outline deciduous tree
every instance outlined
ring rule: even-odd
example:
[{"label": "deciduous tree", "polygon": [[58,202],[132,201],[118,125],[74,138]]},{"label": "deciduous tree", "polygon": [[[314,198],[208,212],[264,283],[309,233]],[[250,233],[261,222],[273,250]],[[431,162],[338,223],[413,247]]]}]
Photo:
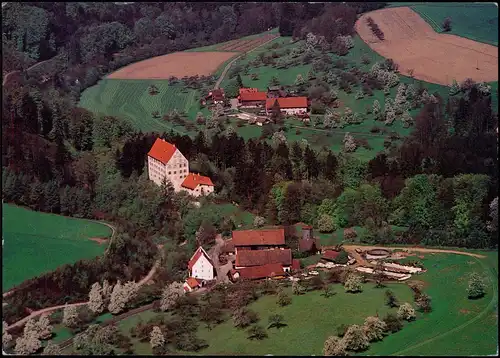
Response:
[{"label": "deciduous tree", "polygon": [[163,290],[162,297],[160,305],[161,310],[166,311],[172,308],[176,303],[179,298],[184,295],[183,283],[178,282],[173,282]]},{"label": "deciduous tree", "polygon": [[477,272],[473,272],[470,276],[467,291],[469,300],[470,299],[475,299],[480,298],[484,296],[486,292],[486,286],[483,279]]},{"label": "deciduous tree", "polygon": [[69,306],[69,305],[64,308],[63,313],[63,318],[62,322],[66,327],[73,328],[77,326],[80,321],[78,313],[77,308],[76,306]]},{"label": "deciduous tree", "polygon": [[165,343],[165,339],[160,327],[156,326],[154,326],[150,334],[150,344],[152,349],[159,348],[157,347],[162,347]]},{"label": "deciduous tree", "polygon": [[59,345],[55,344],[51,341],[49,341],[47,345],[44,349],[42,353],[42,355],[52,355],[50,356],[57,355],[63,355],[62,351]]},{"label": "deciduous tree", "polygon": [[345,340],[342,339],[337,336],[332,336],[328,337],[324,344],[323,352],[324,356],[346,356],[347,354],[346,348],[347,346]]},{"label": "deciduous tree", "polygon": [[344,340],[346,344],[346,349],[357,352],[358,351],[366,350],[369,346],[369,340],[362,326],[355,325],[351,325],[347,330],[342,340]]},{"label": "deciduous tree", "polygon": [[361,276],[357,274],[351,273],[347,278],[344,284],[345,291],[348,292],[355,293],[362,292],[362,280]]},{"label": "deciduous tree", "polygon": [[89,293],[89,302],[88,306],[91,311],[95,313],[100,313],[103,311],[104,307],[104,302],[102,296],[102,290],[101,285],[97,282],[93,284]]},{"label": "deciduous tree", "polygon": [[415,311],[411,304],[407,303],[403,303],[399,308],[397,312],[397,315],[400,319],[408,321],[414,320],[416,317]]},{"label": "deciduous tree", "polygon": [[386,333],[387,327],[386,323],[381,320],[378,317],[370,316],[365,319],[363,328],[365,333],[367,337],[370,342],[382,340]]}]

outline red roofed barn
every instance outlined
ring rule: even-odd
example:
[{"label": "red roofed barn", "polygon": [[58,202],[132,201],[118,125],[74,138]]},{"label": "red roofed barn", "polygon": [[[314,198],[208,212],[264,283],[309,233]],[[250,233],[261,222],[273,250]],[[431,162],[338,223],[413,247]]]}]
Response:
[{"label": "red roofed barn", "polygon": [[234,245],[237,254],[238,249],[243,250],[251,249],[253,250],[274,248],[283,247],[285,244],[285,240],[284,229],[267,229],[263,230],[240,230],[232,232],[232,242]]},{"label": "red roofed barn", "polygon": [[261,106],[263,107],[266,103],[267,95],[265,92],[255,92],[243,91],[245,92],[240,92],[240,94],[238,97],[240,107],[245,108],[255,108]]},{"label": "red roofed barn", "polygon": [[172,144],[158,137],[148,153],[148,171],[149,179],[153,181],[160,186],[165,179],[171,182],[175,191],[185,190],[194,196],[205,195],[214,192],[214,186],[210,178],[202,176],[198,174],[189,173],[189,162],[177,148]]},{"label": "red roofed barn", "polygon": [[278,102],[281,111],[287,114],[304,114],[308,112],[308,101],[307,97],[287,97],[285,98],[268,98],[266,101],[266,110],[267,114],[270,114],[272,108],[276,101]]}]

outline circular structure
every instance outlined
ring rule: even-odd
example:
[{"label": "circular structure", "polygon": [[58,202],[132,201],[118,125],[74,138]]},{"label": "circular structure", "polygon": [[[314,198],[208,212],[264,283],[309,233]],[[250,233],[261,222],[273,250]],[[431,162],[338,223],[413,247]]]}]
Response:
[{"label": "circular structure", "polygon": [[383,249],[373,249],[368,251],[367,250],[367,255],[368,254],[372,256],[386,256],[390,255],[390,251]]}]

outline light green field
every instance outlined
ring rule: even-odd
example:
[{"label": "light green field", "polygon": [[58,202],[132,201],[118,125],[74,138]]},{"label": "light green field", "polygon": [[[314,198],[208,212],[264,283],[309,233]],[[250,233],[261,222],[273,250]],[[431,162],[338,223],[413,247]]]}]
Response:
[{"label": "light green field", "polygon": [[[159,132],[174,130],[183,134],[188,134],[184,127],[165,121],[161,118],[153,118],[152,112],[158,111],[161,117],[175,109],[179,112],[185,112],[190,119],[194,119],[199,109],[199,99],[200,95],[198,91],[187,89],[178,84],[170,86],[167,80],[131,80],[105,79],[84,91],[81,97],[79,105],[96,113],[115,116],[125,119],[131,123],[133,127],[144,132],[154,131]],[[153,84],[159,89],[159,94],[153,96],[149,94],[148,87]]]},{"label": "light green field", "polygon": [[407,3],[394,3],[390,5],[391,7],[408,6],[416,12],[433,27],[435,31],[441,33],[443,31],[441,26],[445,18],[450,17],[452,20],[452,30],[448,33],[468,38],[476,41],[498,46],[498,7],[493,3],[462,3],[458,2],[442,3],[421,3],[409,2]]},{"label": "light green field", "polygon": [[2,290],[5,292],[26,280],[56,269],[63,264],[72,263],[85,258],[92,258],[102,254],[106,248],[106,244],[101,245],[88,239],[95,237],[111,237],[111,229],[105,225],[95,222],[42,213],[3,203],[2,233],[4,241],[2,253],[3,262],[2,275]]}]

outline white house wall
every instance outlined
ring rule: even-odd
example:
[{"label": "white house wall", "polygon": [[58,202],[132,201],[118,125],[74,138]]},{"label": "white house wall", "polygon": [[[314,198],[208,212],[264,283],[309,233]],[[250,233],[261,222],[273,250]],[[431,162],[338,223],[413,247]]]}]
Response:
[{"label": "white house wall", "polygon": [[189,162],[177,148],[167,165],[149,156],[148,157],[148,173],[149,179],[156,183],[157,185],[161,185],[164,178],[170,180],[176,192],[177,191],[181,190],[181,185],[185,178],[189,173]]},{"label": "white house wall", "polygon": [[201,255],[195,263],[192,268],[192,272],[191,275],[192,277],[201,279],[206,280],[213,280],[214,278],[214,268],[213,266],[210,262],[205,256],[206,255]]}]

